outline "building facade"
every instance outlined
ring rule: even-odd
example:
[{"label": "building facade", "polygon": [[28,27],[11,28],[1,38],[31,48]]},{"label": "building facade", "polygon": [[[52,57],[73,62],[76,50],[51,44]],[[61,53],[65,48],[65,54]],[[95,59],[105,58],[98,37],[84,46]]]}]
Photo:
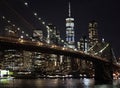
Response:
[{"label": "building facade", "polygon": [[70,17],[66,18],[66,42],[68,43],[68,47],[71,48],[75,48],[75,38],[74,25],[74,18],[71,17],[71,6],[69,2],[69,16]]},{"label": "building facade", "polygon": [[40,29],[37,29],[33,30],[33,37],[34,39],[39,41],[43,41],[43,31]]},{"label": "building facade", "polygon": [[97,22],[93,20],[93,22],[92,20],[89,24],[89,31],[88,29],[89,33],[89,44],[91,48],[93,44],[94,46],[97,42],[98,44],[98,32],[97,28],[98,24]]}]

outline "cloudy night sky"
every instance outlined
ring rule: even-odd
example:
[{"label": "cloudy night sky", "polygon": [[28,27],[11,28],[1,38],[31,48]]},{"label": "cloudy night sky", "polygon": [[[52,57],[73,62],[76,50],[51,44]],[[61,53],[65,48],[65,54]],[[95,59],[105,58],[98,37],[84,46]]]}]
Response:
[{"label": "cloudy night sky", "polygon": [[[84,35],[88,36],[88,24],[90,21],[95,20],[98,22],[98,27],[99,39],[104,38],[106,42],[112,43],[111,44],[117,57],[119,57],[120,55],[120,39],[119,41],[120,35],[120,1],[118,0],[70,0],[71,4],[72,16],[75,20],[75,37],[76,43],[80,39],[82,35]],[[33,13],[36,12],[41,19],[47,23],[51,23],[55,25],[60,32],[62,39],[66,40],[65,39],[65,20],[68,16],[68,4],[69,0],[0,0],[0,15],[1,17],[4,16],[8,19],[12,21],[12,23],[16,24],[18,27],[22,27],[23,30],[27,33],[31,33],[30,31],[35,28],[44,30],[45,31],[46,30],[42,24],[34,17]],[[4,27],[5,24],[4,20],[0,19],[0,24],[1,22],[0,28],[1,34]],[[26,2],[28,3],[28,7],[27,8],[24,4],[24,2]]]}]

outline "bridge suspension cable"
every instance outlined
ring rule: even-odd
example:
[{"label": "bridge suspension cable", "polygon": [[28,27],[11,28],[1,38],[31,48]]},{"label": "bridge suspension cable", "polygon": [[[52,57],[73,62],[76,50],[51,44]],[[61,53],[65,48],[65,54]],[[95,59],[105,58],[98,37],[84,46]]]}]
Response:
[{"label": "bridge suspension cable", "polygon": [[39,17],[37,12],[31,9],[29,3],[23,0],[22,1],[22,2],[26,8],[30,9],[32,13],[37,20],[39,22],[46,28],[48,28],[48,26],[45,21],[43,21],[41,17]]},{"label": "bridge suspension cable", "polygon": [[[9,5],[9,2],[5,0],[2,0],[2,1],[4,5],[4,8],[6,6],[9,12],[11,12],[15,15],[12,16],[16,16],[16,17],[20,19],[18,20],[20,20],[24,23],[26,24],[24,26],[30,29],[32,28],[36,28],[25,19],[24,18],[24,17],[20,15],[22,14],[17,13],[19,12],[15,10],[11,5],[10,3]],[[9,13],[8,12],[8,14],[9,14]],[[12,13],[10,13],[10,14],[11,14]]]},{"label": "bridge suspension cable", "polygon": [[104,48],[99,51],[101,54],[109,45],[108,43]]},{"label": "bridge suspension cable", "polygon": [[[16,10],[12,8],[8,2],[3,0],[4,1],[2,1],[5,7],[6,5],[10,12],[11,11],[13,14],[14,12],[14,16],[15,14],[19,19],[20,17],[20,20],[24,21],[22,22],[28,25],[26,26],[25,24],[25,26],[30,28],[34,28],[33,25],[32,25],[21,16]],[[22,26],[21,28],[19,27],[18,27],[9,20],[4,16],[0,16],[2,17],[3,20],[4,18],[4,22],[5,21],[9,24],[14,28],[18,30],[16,31],[21,31],[22,35],[23,34],[25,34],[26,38],[27,37],[32,40],[34,39],[30,36],[30,35],[26,33],[26,35],[25,32],[26,31],[21,30]],[[24,37],[22,36],[21,36],[22,38]]]},{"label": "bridge suspension cable", "polygon": [[95,46],[97,44],[95,44],[91,47],[90,47],[88,51],[92,50]]},{"label": "bridge suspension cable", "polygon": [[[47,29],[47,33],[49,28],[50,29],[48,25],[47,25],[45,21],[43,21],[41,17],[39,17],[37,12],[31,9],[29,3],[23,0],[22,1],[22,2],[26,8],[30,9],[33,15],[37,20],[39,22]],[[39,33],[35,33],[38,35],[39,35]]]},{"label": "bridge suspension cable", "polygon": [[109,47],[109,44],[108,44],[105,46],[97,52],[95,52],[95,56],[96,55],[103,52],[105,50],[106,50],[107,47]]},{"label": "bridge suspension cable", "polygon": [[[47,23],[48,22],[46,22],[40,17],[38,15],[37,11],[31,9],[30,7],[31,7],[28,2],[27,2],[24,0],[22,0],[22,3],[24,3],[24,6],[29,9],[30,9],[32,13],[39,23],[40,22],[47,30],[47,39],[46,37],[48,45],[50,43],[49,36],[49,32],[50,28]],[[62,41],[62,39],[59,40]],[[37,32],[36,34],[38,34]],[[67,45],[67,44],[66,43],[66,45]]]},{"label": "bridge suspension cable", "polygon": [[117,60],[114,52],[112,48],[111,47],[111,51],[113,56],[113,60],[116,64],[117,62]]},{"label": "bridge suspension cable", "polygon": [[[15,16],[16,14],[20,19],[20,20],[24,21],[27,25],[30,25],[30,27],[35,29],[32,25],[25,20],[15,9],[10,6],[8,2],[4,1],[4,2],[7,7],[9,7],[9,8],[14,14],[15,12]],[[47,29],[47,33],[49,29],[50,31],[50,28],[46,22],[44,21],[39,17],[37,12],[33,10],[32,9],[32,13],[35,18]],[[30,9],[31,9],[28,3],[23,0],[21,0],[22,2],[23,4],[24,2],[24,6]],[[49,40],[49,36],[47,36],[47,40]],[[46,41],[46,38],[42,39],[45,41]],[[21,28],[18,28],[18,30],[21,30]],[[10,23],[12,21],[7,21]],[[39,33],[35,33],[38,35],[39,35]],[[21,32],[24,33],[24,31]],[[32,37],[29,38],[32,39]],[[61,41],[63,40],[61,39],[60,39]],[[14,26],[16,26],[15,24]],[[28,37],[28,34],[27,35]],[[35,40],[35,39],[34,38],[34,40]],[[49,43],[49,42],[48,41],[48,43]]]},{"label": "bridge suspension cable", "polygon": [[[32,37],[28,36],[30,35],[24,32],[26,31],[24,31],[19,27],[18,27],[14,24],[10,21],[12,20],[8,20],[5,16],[2,16],[3,21],[5,21],[6,22],[14,28],[18,30],[16,31],[22,32],[20,34],[25,34],[26,37],[30,39],[32,39]],[[21,35],[20,35],[20,38],[25,38]]]}]

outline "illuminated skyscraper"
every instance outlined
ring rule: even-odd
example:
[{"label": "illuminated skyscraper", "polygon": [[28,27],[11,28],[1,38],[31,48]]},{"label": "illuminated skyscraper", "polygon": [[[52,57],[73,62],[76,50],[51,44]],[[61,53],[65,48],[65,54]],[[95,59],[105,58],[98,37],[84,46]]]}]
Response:
[{"label": "illuminated skyscraper", "polygon": [[87,52],[88,48],[88,41],[86,37],[87,36],[83,36],[83,38],[82,36],[80,40],[77,44],[78,46],[78,50],[80,50],[86,52]]},{"label": "illuminated skyscraper", "polygon": [[6,25],[4,32],[4,36],[13,37],[18,37],[18,30],[16,30],[16,28],[8,25],[7,27]]},{"label": "illuminated skyscraper", "polygon": [[58,36],[60,39],[60,34],[59,34],[57,29],[56,28],[53,24],[49,23],[48,25],[48,29],[47,32],[48,30],[47,43],[57,44],[56,45],[58,44]]},{"label": "illuminated skyscraper", "polygon": [[74,18],[71,17],[71,6],[69,1],[69,16],[70,17],[66,18],[66,42],[68,43],[68,47],[73,48],[75,48],[75,41],[74,37],[75,39],[74,26]]},{"label": "illuminated skyscraper", "polygon": [[34,39],[41,41],[43,40],[43,31],[40,29],[36,29],[33,31],[33,35]]},{"label": "illuminated skyscraper", "polygon": [[91,21],[89,24],[89,37],[90,47],[95,44],[98,43],[98,36],[97,25],[98,25],[96,21]]}]

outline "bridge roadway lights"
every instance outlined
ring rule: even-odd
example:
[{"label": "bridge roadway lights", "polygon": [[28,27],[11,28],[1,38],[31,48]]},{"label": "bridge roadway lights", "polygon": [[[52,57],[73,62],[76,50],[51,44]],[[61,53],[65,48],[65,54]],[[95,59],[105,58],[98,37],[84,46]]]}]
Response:
[{"label": "bridge roadway lights", "polygon": [[[109,60],[110,60],[111,63],[109,63],[105,61],[107,60],[102,60],[93,56],[82,53],[74,52],[72,50],[72,52],[68,50],[68,51],[66,50],[56,49],[49,47],[49,45],[45,45],[41,47],[42,46],[36,45],[39,43],[28,41],[30,40],[24,40],[24,42],[22,41],[23,42],[19,42],[19,40],[15,38],[4,37],[0,37],[0,46],[1,50],[8,49],[16,49],[21,50],[34,51],[44,53],[52,53],[61,55],[70,56],[75,58],[79,58],[92,61],[94,63],[95,75],[95,81],[97,85],[97,83],[101,84],[105,84],[107,83],[111,84],[113,79],[113,66],[116,66],[113,64],[112,63],[113,62],[111,57],[112,57],[111,49],[110,47],[103,52],[102,55],[102,56],[106,56],[107,55],[106,59]],[[77,76],[77,73],[72,73],[76,76]],[[74,64],[73,67],[71,68],[75,68]],[[97,47],[99,48],[98,45]],[[73,63],[75,64],[77,63]]]},{"label": "bridge roadway lights", "polygon": [[98,84],[112,84],[113,82],[113,68],[112,64],[108,63],[98,62],[94,62],[95,74],[95,82],[96,86]]}]

